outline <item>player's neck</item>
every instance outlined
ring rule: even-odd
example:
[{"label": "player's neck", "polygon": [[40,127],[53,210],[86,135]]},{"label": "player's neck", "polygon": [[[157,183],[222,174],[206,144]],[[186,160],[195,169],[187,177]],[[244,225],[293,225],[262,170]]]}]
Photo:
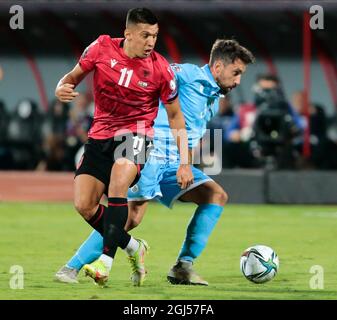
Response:
[{"label": "player's neck", "polygon": [[125,39],[123,45],[123,50],[126,55],[130,58],[135,58],[136,56],[136,55],[131,49],[128,42],[127,43],[127,39]]}]

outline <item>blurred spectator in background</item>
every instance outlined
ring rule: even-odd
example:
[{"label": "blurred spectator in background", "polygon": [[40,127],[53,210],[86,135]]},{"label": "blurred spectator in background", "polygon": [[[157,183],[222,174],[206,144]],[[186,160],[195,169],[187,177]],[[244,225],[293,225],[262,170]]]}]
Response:
[{"label": "blurred spectator in background", "polygon": [[237,167],[250,168],[265,167],[267,166],[275,168],[293,168],[295,164],[295,155],[292,145],[292,141],[295,136],[300,133],[303,128],[298,114],[286,100],[281,87],[279,80],[276,76],[269,74],[262,74],[257,76],[257,80],[253,87],[254,99],[254,103],[246,103],[239,106],[228,128],[227,137],[228,143],[225,144],[225,161],[224,166],[230,168]]},{"label": "blurred spectator in background", "polygon": [[201,140],[198,147],[194,149],[194,156],[196,161],[196,155],[202,155],[200,159],[200,164],[196,164],[197,167],[202,168],[212,165],[214,168],[215,162],[221,168],[222,164],[223,150],[221,155],[218,148],[214,146],[214,142],[219,141],[215,139],[215,130],[220,129],[222,133],[222,148],[224,144],[224,139],[226,139],[226,134],[229,123],[234,114],[233,107],[232,102],[231,104],[230,94],[228,94],[219,99],[219,106],[218,113],[207,123],[207,127],[209,134],[206,133]]},{"label": "blurred spectator in background", "polygon": [[52,102],[49,109],[46,122],[47,126],[46,130],[48,130],[48,133],[62,136],[66,136],[65,135],[67,128],[67,124],[69,120],[70,107],[68,103],[65,103],[61,102],[57,99],[56,99],[52,101]]},{"label": "blurred spectator in background", "polygon": [[9,143],[8,142],[8,127],[10,116],[5,107],[5,105],[1,100],[0,103],[0,169],[11,169],[13,165],[13,160],[11,152]]},{"label": "blurred spectator in background", "polygon": [[91,125],[93,118],[93,106],[91,97],[88,94],[80,93],[73,102],[73,105],[71,109],[69,114],[69,118],[67,124],[66,137],[65,160],[66,165],[66,169],[71,171],[75,170],[75,158],[77,153],[83,145],[87,140],[87,135]]},{"label": "blurred spectator in background", "polygon": [[35,169],[41,157],[42,151],[41,144],[42,146],[42,130],[43,116],[39,111],[37,103],[29,99],[21,99],[17,105],[9,123],[8,134],[8,142],[10,146],[13,159],[12,169],[26,169],[28,170]]},{"label": "blurred spectator in background", "polygon": [[69,104],[60,102],[60,101],[56,99],[50,104],[43,127],[43,153],[42,158],[38,166],[37,165],[37,170],[59,171],[66,170],[68,166],[65,162],[65,153],[66,139],[67,123],[69,119]]},{"label": "blurred spectator in background", "polygon": [[0,100],[0,140],[1,142],[6,141],[7,137],[8,125],[9,119],[9,115],[5,107],[5,106],[4,102]]},{"label": "blurred spectator in background", "polygon": [[[311,155],[309,159],[303,163],[303,167],[316,168],[323,169],[326,165],[325,163],[328,156],[327,151],[327,118],[323,107],[319,105],[313,103],[309,103],[309,122]],[[304,102],[304,91],[295,91],[292,96],[292,104],[293,106],[300,116],[300,119],[302,127],[305,128],[308,126],[305,109]],[[303,145],[304,139],[304,135],[301,135],[295,139],[295,144],[299,152],[302,152]]]},{"label": "blurred spectator in background", "polygon": [[211,143],[210,149],[212,153],[214,150],[214,137],[213,139],[214,133],[214,129],[222,129],[222,140],[225,141],[227,137],[227,133],[228,127],[232,118],[234,114],[233,106],[231,102],[230,95],[228,94],[224,97],[219,99],[219,109],[217,115],[211,119],[207,126],[210,131],[210,145]]},{"label": "blurred spectator in background", "polygon": [[259,167],[257,160],[253,156],[250,146],[250,142],[252,134],[252,130],[256,115],[256,108],[254,104],[250,103],[246,103],[239,106],[235,113],[231,118],[226,131],[224,134],[223,157],[223,168],[233,168],[237,167],[248,168]]},{"label": "blurred spectator in background", "polygon": [[[8,143],[8,132],[9,114],[6,109],[4,102],[0,100],[0,169],[10,169],[12,165],[13,160],[11,156],[10,149]],[[3,78],[3,70],[0,65],[0,82]]]},{"label": "blurred spectator in background", "polygon": [[327,129],[327,133],[326,150],[325,156],[320,167],[322,169],[337,169],[337,113],[334,113],[336,114],[332,117]]},{"label": "blurred spectator in background", "polygon": [[[90,96],[81,92],[78,97],[73,102],[72,108],[68,103],[63,103],[56,99],[51,104],[42,127],[43,139],[42,147],[39,152],[40,158],[35,170],[60,171],[75,171],[76,154],[87,140],[87,134],[93,118],[92,109],[92,100]],[[20,139],[21,143],[20,146],[23,146],[21,137]],[[40,147],[41,143],[36,144]],[[37,139],[35,141],[41,141]]]},{"label": "blurred spectator in background", "polygon": [[0,81],[3,79],[4,75],[3,69],[2,68],[0,64]]}]

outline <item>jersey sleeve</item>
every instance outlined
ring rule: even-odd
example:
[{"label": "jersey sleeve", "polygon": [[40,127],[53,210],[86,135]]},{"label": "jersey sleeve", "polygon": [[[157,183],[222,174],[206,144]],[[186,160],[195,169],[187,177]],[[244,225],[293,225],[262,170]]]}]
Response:
[{"label": "jersey sleeve", "polygon": [[177,85],[174,73],[171,68],[167,61],[163,59],[162,74],[160,86],[160,98],[161,100],[164,104],[174,100],[178,95]]},{"label": "jersey sleeve", "polygon": [[187,82],[186,79],[186,73],[184,69],[184,66],[186,65],[176,64],[178,63],[174,63],[170,65],[175,75],[176,82],[178,86]]},{"label": "jersey sleeve", "polygon": [[95,65],[98,55],[100,44],[100,40],[101,36],[99,38],[90,44],[83,52],[79,60],[79,64],[83,71],[89,72],[90,71],[94,69]]}]

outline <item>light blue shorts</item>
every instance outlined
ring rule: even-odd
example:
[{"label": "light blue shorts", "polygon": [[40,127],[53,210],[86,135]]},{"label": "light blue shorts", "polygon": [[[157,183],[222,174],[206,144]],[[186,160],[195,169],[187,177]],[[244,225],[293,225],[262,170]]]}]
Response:
[{"label": "light blue shorts", "polygon": [[140,179],[136,185],[129,189],[128,196],[128,201],[138,201],[155,199],[171,209],[174,202],[184,194],[187,192],[208,181],[214,181],[210,177],[206,175],[200,170],[192,166],[192,172],[194,176],[194,183],[186,189],[181,189],[177,182],[176,174],[179,164],[166,161],[157,161],[154,156],[150,156],[141,173]]}]

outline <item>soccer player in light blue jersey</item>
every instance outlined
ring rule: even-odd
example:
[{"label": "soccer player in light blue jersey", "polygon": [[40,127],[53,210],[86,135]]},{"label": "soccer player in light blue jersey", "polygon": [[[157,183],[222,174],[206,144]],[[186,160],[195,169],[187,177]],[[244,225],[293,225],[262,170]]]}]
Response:
[{"label": "soccer player in light blue jersey", "polygon": [[[175,264],[170,270],[167,276],[168,281],[174,284],[208,285],[208,282],[201,278],[193,269],[193,263],[205,248],[210,235],[220,217],[228,197],[222,187],[199,169],[193,167],[194,182],[187,189],[182,189],[176,175],[179,164],[178,150],[171,132],[168,119],[164,107],[161,102],[155,124],[154,148],[143,170],[139,182],[128,192],[129,210],[129,215],[125,230],[129,231],[137,226],[141,221],[145,213],[149,200],[156,199],[165,206],[171,208],[176,200],[195,203],[197,207],[188,225],[185,238]],[[217,39],[213,45],[210,55],[209,63],[202,67],[191,64],[173,64],[172,68],[177,82],[181,107],[185,119],[189,142],[190,154],[192,158],[192,150],[199,142],[205,133],[207,123],[217,112],[220,97],[224,95],[240,84],[241,76],[246,70],[247,65],[254,61],[254,55],[235,40]],[[78,250],[74,256],[55,274],[56,280],[63,282],[76,283],[79,270],[86,264],[90,263],[100,256],[103,247],[102,236],[95,230]]]}]

